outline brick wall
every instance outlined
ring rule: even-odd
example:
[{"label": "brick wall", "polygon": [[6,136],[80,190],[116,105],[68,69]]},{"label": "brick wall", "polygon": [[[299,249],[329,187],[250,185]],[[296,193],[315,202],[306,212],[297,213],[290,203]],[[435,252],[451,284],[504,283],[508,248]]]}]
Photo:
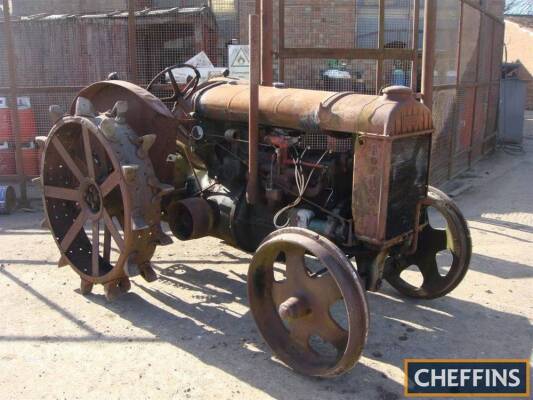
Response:
[{"label": "brick wall", "polygon": [[[286,10],[285,17],[285,41],[286,47],[351,48],[355,46],[355,0],[334,0],[330,1],[318,0],[286,0],[285,5]],[[240,28],[240,38],[242,43],[248,43],[248,15],[255,12],[255,0],[239,0]],[[274,1],[274,26],[276,32],[278,24],[278,12],[277,1]]]},{"label": "brick wall", "polygon": [[524,67],[520,74],[520,78],[529,80],[527,96],[527,104],[526,106],[528,110],[533,110],[533,16],[529,17],[521,17],[521,20],[513,21],[506,19],[505,26],[505,44],[507,52],[507,62],[514,62],[519,61]]},{"label": "brick wall", "polygon": [[[12,12],[14,16],[31,15],[41,13],[86,13],[103,11],[124,10],[128,8],[128,0],[13,0],[12,5]],[[151,0],[136,0],[136,7],[143,8],[151,5]]]}]

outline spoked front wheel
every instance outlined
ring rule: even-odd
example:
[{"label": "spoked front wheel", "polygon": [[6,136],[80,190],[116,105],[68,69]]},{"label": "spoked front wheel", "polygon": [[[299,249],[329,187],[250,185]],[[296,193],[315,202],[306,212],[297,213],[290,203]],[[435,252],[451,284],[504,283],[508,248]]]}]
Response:
[{"label": "spoked front wheel", "polygon": [[275,232],[266,238],[257,251],[250,266],[248,277],[248,287],[251,310],[262,335],[279,359],[298,372],[309,376],[334,377],[350,370],[358,361],[365,343],[368,329],[368,310],[364,290],[354,269],[340,249],[327,239],[307,230],[298,228],[286,228]]},{"label": "spoked front wheel", "polygon": [[[437,189],[430,187],[427,198],[422,209],[421,222],[425,224],[419,235],[417,250],[414,254],[393,258],[386,275],[387,281],[402,294],[413,298],[432,299],[444,296],[456,288],[465,276],[468,270],[472,252],[472,243],[467,223],[458,208],[449,197]],[[441,226],[432,226],[431,214],[436,212],[441,218]]]}]

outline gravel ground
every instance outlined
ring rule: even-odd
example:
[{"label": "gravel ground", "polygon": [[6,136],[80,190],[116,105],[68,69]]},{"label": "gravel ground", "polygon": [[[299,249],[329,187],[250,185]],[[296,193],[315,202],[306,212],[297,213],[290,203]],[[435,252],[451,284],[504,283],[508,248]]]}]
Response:
[{"label": "gravel ground", "polygon": [[533,139],[525,139],[525,154],[511,155],[500,149],[459,181],[467,189],[457,199],[471,227],[475,253],[466,280],[448,297],[429,302],[405,300],[386,284],[381,293],[368,295],[371,313],[370,333],[363,358],[353,371],[335,380],[310,379],[295,374],[276,361],[258,334],[247,306],[245,277],[250,256],[235,250],[214,239],[204,239],[189,243],[178,243],[158,250],[154,259],[161,280],[151,285],[136,278],[131,292],[113,303],[106,303],[101,286],[86,298],[78,292],[79,278],[68,268],[57,269],[58,252],[49,233],[39,228],[42,211],[0,217],[0,302],[2,311],[0,327],[0,399],[62,398],[205,399],[374,399],[395,400],[403,397],[403,358],[530,358],[533,350],[533,246]]}]

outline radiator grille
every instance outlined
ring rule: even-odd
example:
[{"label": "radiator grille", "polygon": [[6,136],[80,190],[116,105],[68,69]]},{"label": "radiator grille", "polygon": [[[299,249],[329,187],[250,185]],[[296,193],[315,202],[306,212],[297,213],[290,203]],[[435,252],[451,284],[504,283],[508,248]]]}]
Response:
[{"label": "radiator grille", "polygon": [[330,150],[335,153],[349,152],[353,151],[353,138],[337,138],[327,135],[323,133],[310,133],[303,136],[299,144],[301,148],[308,148],[311,150],[322,150],[320,151]]},{"label": "radiator grille", "polygon": [[413,230],[416,214],[416,207],[419,201],[425,198],[427,193],[430,146],[431,135],[425,135],[395,140],[392,146],[391,164],[386,234],[387,240]]}]

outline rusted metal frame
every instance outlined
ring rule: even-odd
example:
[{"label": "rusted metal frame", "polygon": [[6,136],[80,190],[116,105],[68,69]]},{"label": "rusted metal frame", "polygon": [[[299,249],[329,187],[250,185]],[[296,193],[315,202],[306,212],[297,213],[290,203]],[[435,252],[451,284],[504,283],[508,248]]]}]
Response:
[{"label": "rusted metal frame", "polygon": [[450,84],[446,85],[442,85],[434,86],[433,91],[435,92],[440,91],[449,90],[457,88],[457,85],[455,84]]},{"label": "rusted metal frame", "polygon": [[425,135],[435,132],[431,129],[429,130],[423,130],[405,134],[398,136],[385,136],[381,134],[362,132],[358,132],[358,137],[363,138],[368,138],[390,142],[400,139],[404,139],[412,137]]},{"label": "rusted metal frame", "polygon": [[413,27],[412,38],[413,42],[412,44],[412,48],[414,52],[412,63],[411,78],[411,87],[414,93],[417,93],[418,69],[418,52],[419,32],[420,0],[413,0],[414,13],[413,20]]},{"label": "rusted metal frame", "polygon": [[498,16],[487,11],[482,7],[478,4],[471,0],[459,0],[462,2],[460,3],[465,3],[473,8],[474,8],[483,13],[496,22],[502,25],[504,25],[504,21]]},{"label": "rusted metal frame", "polygon": [[424,31],[423,56],[422,71],[422,101],[428,108],[433,109],[433,81],[435,61],[435,49],[436,23],[436,0],[426,0],[425,4]]},{"label": "rusted metal frame", "polygon": [[[460,5],[459,30],[457,44],[456,67],[456,81],[455,85],[456,95],[457,96],[460,85],[461,51],[462,44],[463,26],[464,4],[461,0]],[[449,151],[448,162],[448,179],[452,179],[453,170],[453,166],[455,158],[454,154],[455,152],[456,141],[456,137],[459,133],[458,127],[459,105],[456,100],[455,107],[455,117],[457,121],[456,125],[456,129],[454,133],[450,135]]]},{"label": "rusted metal frame", "polygon": [[468,167],[471,167],[472,163],[472,156],[474,144],[474,131],[476,124],[476,115],[477,103],[479,84],[478,82],[479,78],[479,73],[481,54],[481,48],[480,43],[482,39],[481,37],[483,21],[483,14],[482,9],[477,9],[480,14],[480,21],[478,29],[478,46],[476,50],[477,52],[476,68],[475,81],[474,91],[473,110],[473,116],[471,126],[470,144],[468,158]]},{"label": "rusted metal frame", "polygon": [[470,152],[472,150],[472,146],[468,146],[470,147],[465,148],[454,154],[454,159],[455,159],[465,154]]},{"label": "rusted metal frame", "polygon": [[261,55],[262,59],[261,76],[261,84],[264,86],[272,86],[273,82],[273,0],[261,0]]},{"label": "rusted metal frame", "polygon": [[130,67],[130,80],[134,83],[139,83],[138,76],[137,53],[136,21],[135,10],[135,0],[128,0],[128,59]]},{"label": "rusted metal frame", "polygon": [[[43,86],[41,87],[16,87],[19,93],[29,94],[46,93],[54,93],[77,92],[83,89],[85,86]],[[0,93],[8,93],[11,89],[8,87],[0,87]]]},{"label": "rusted metal frame", "polygon": [[379,32],[378,43],[378,47],[379,51],[377,59],[376,78],[376,94],[379,95],[381,91],[383,84],[383,72],[384,50],[384,44],[385,22],[385,0],[379,0],[379,21],[378,26]]},{"label": "rusted metal frame", "polygon": [[[477,87],[482,88],[491,86],[493,83],[485,81],[483,82],[478,83],[480,84],[472,83],[461,83],[459,86],[463,88],[472,88]],[[442,85],[434,86],[433,90],[434,92],[439,91],[455,89],[458,85],[454,84],[449,84],[447,85]]]},{"label": "rusted metal frame", "polygon": [[283,83],[285,79],[285,54],[284,56],[285,48],[285,0],[279,0],[278,7],[278,22],[279,26],[278,35],[278,53],[279,73],[278,80]]},{"label": "rusted metal frame", "polygon": [[28,205],[27,195],[26,178],[23,168],[23,159],[21,143],[21,128],[17,102],[18,90],[17,83],[16,62],[13,39],[9,0],[3,0],[3,11],[4,15],[3,32],[6,44],[6,52],[5,56],[7,60],[8,68],[8,75],[10,84],[9,89],[8,104],[10,109],[13,133],[15,140],[15,153],[17,174],[20,187],[20,203],[23,207]]},{"label": "rusted metal frame", "polygon": [[498,136],[498,133],[496,132],[494,133],[493,133],[484,138],[484,142],[482,143],[487,144],[485,143],[493,139]]},{"label": "rusted metal frame", "polygon": [[261,68],[261,63],[260,22],[260,17],[256,14],[249,16],[250,67],[250,89],[249,112],[249,154],[248,171],[247,194],[247,200],[249,204],[253,205],[257,203],[258,199],[259,184],[258,163],[259,132],[259,88],[261,76],[260,70]]},{"label": "rusted metal frame", "polygon": [[279,51],[284,58],[314,58],[312,59],[329,58],[356,59],[364,59],[377,60],[381,56],[385,59],[395,59],[412,60],[419,52],[412,49],[374,49],[352,48],[286,48]]},{"label": "rusted metal frame", "polygon": [[[492,25],[491,41],[490,42],[491,46],[490,55],[490,64],[488,81],[487,85],[489,89],[488,94],[490,96],[492,81],[494,62],[495,52],[495,48],[494,44],[496,39],[496,32],[494,20],[490,22],[494,25]],[[495,131],[488,133],[488,127],[486,127],[484,134],[484,139],[483,143],[482,154],[485,154],[485,145],[487,142],[486,138],[492,135]],[[487,104],[487,118],[488,116],[488,106]]]}]

